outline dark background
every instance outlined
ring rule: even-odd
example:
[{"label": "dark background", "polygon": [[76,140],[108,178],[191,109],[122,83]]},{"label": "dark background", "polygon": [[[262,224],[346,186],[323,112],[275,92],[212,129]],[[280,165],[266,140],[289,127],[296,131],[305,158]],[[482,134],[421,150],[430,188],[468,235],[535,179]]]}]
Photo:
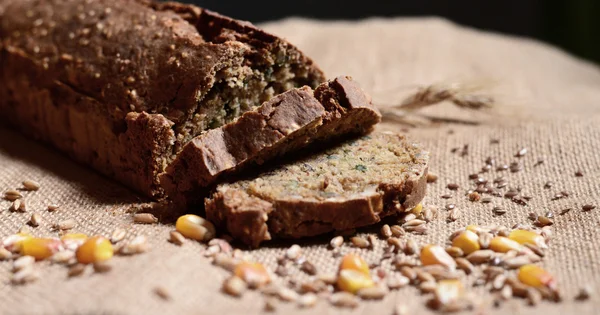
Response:
[{"label": "dark background", "polygon": [[299,16],[320,19],[359,19],[374,16],[441,16],[461,24],[481,29],[539,39],[560,47],[578,56],[600,63],[600,0],[576,0],[572,1],[540,0],[505,1],[497,0],[422,0],[369,0],[253,0],[183,0],[236,18],[250,21],[255,23],[275,20],[291,16]]}]

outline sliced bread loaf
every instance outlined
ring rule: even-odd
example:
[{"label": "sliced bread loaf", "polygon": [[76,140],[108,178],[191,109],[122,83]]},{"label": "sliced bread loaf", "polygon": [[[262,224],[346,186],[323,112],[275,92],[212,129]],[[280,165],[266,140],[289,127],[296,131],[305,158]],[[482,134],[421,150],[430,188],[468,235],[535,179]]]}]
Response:
[{"label": "sliced bread loaf", "polygon": [[371,130],[373,126],[380,121],[380,114],[373,106],[369,99],[356,83],[348,77],[339,77],[317,87],[314,92],[308,87],[288,91],[275,97],[255,110],[244,113],[238,120],[222,127],[211,130],[189,142],[166,169],[166,173],[161,176],[161,183],[171,200],[181,207],[202,203],[209,190],[210,186],[223,176],[234,172],[238,172],[252,164],[260,164],[293,150],[297,150],[317,140],[323,141],[349,134],[363,134]]},{"label": "sliced bread loaf", "polygon": [[384,217],[411,209],[423,199],[426,189],[426,178],[429,155],[420,146],[407,140],[404,136],[386,133],[375,133],[356,140],[349,140],[335,147],[268,170],[257,177],[218,185],[214,193],[204,201],[207,218],[234,237],[251,246],[257,246],[263,241],[275,238],[295,238],[318,235],[332,231],[350,229],[377,223]]},{"label": "sliced bread loaf", "polygon": [[323,73],[293,45],[246,22],[235,20],[191,5],[144,0],[1,0],[0,8],[0,120],[31,136],[51,144],[78,160],[149,196],[160,197],[162,193],[158,176],[183,146],[197,135],[228,123],[274,96],[290,89],[307,85],[313,87],[324,81]]}]

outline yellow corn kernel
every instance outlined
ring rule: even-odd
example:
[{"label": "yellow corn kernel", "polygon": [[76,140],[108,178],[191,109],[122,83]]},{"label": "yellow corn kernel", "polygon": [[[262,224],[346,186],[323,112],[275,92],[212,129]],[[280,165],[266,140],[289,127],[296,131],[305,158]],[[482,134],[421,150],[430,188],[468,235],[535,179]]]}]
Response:
[{"label": "yellow corn kernel", "polygon": [[60,250],[61,246],[61,242],[56,239],[42,238],[27,238],[21,242],[20,251],[22,255],[27,256],[31,256],[38,260],[42,260],[48,258]]},{"label": "yellow corn kernel", "polygon": [[234,273],[236,276],[242,279],[251,287],[259,287],[263,285],[268,284],[271,280],[270,276],[263,264],[252,262],[248,262],[244,261],[239,263],[235,266]]},{"label": "yellow corn kernel", "polygon": [[368,276],[370,275],[368,264],[359,256],[355,254],[348,254],[343,257],[339,267],[340,271],[345,270],[355,270],[360,272]]},{"label": "yellow corn kernel", "polygon": [[462,249],[465,255],[469,254],[480,249],[479,238],[476,233],[469,230],[465,230],[455,237],[452,242],[452,246]]},{"label": "yellow corn kernel", "polygon": [[462,282],[456,279],[444,279],[439,281],[438,281],[434,293],[437,301],[442,305],[448,305],[460,299],[464,294],[464,288]]},{"label": "yellow corn kernel", "polygon": [[22,242],[28,239],[33,238],[31,237],[33,236],[28,233],[20,232],[19,233],[8,236],[6,239],[5,238],[2,245],[8,250],[12,252],[19,252],[21,248]]},{"label": "yellow corn kernel", "polygon": [[373,287],[374,283],[370,276],[360,271],[353,269],[342,269],[339,274],[337,281],[337,285],[339,289],[351,293],[355,293],[359,290],[365,288]]},{"label": "yellow corn kernel", "polygon": [[77,250],[76,253],[76,257],[79,263],[84,263],[84,264],[100,262],[105,261],[111,259],[114,253],[113,247],[110,241],[104,237],[98,236],[88,238]]},{"label": "yellow corn kernel", "polygon": [[494,251],[497,252],[505,253],[511,250],[516,250],[517,252],[521,248],[521,244],[513,240],[506,237],[498,236],[494,237],[490,242],[489,248]]},{"label": "yellow corn kernel", "polygon": [[541,247],[545,247],[545,243],[544,238],[540,235],[532,231],[522,230],[519,229],[511,231],[509,235],[510,239],[519,243],[520,244],[529,244],[536,245]]},{"label": "yellow corn kernel", "polygon": [[215,237],[216,233],[215,227],[212,223],[205,219],[199,216],[191,214],[187,214],[182,216],[177,219],[176,224],[176,230],[180,233],[186,238],[193,239],[199,241],[207,241]]},{"label": "yellow corn kernel", "polygon": [[456,263],[454,259],[447,253],[443,247],[436,245],[431,245],[431,244],[423,247],[420,253],[420,258],[423,265],[442,265],[448,268],[453,269],[456,267]]},{"label": "yellow corn kernel", "polygon": [[518,279],[524,284],[534,287],[547,287],[551,289],[555,289],[556,285],[556,281],[550,273],[540,267],[536,265],[531,264],[527,264],[519,268],[518,275]]},{"label": "yellow corn kernel", "polygon": [[423,209],[423,207],[421,203],[420,203],[414,207],[414,208],[410,210],[410,212],[418,216],[422,211]]}]

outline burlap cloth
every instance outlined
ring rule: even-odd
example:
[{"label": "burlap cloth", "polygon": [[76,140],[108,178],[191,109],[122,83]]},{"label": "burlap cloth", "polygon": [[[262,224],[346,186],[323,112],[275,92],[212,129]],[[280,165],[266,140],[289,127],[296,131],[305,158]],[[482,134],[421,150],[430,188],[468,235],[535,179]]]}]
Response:
[{"label": "burlap cloth", "polygon": [[[292,20],[264,25],[268,30],[288,38],[316,60],[330,76],[349,74],[361,83],[378,104],[396,104],[420,85],[452,81],[484,83],[486,92],[495,94],[500,103],[489,113],[471,113],[445,104],[427,109],[424,114],[434,117],[456,118],[481,124],[447,123],[410,129],[408,133],[431,150],[431,170],[440,176],[438,182],[429,186],[425,204],[442,206],[447,202],[439,196],[449,192],[445,187],[451,181],[468,188],[468,174],[479,171],[486,157],[493,156],[498,162],[510,163],[519,148],[526,147],[530,150],[523,159],[524,171],[514,174],[503,172],[512,186],[519,185],[534,198],[527,207],[517,205],[505,199],[495,198],[492,204],[469,203],[463,195],[464,189],[452,195],[461,215],[456,222],[446,224],[444,215],[430,225],[430,234],[413,237],[421,244],[432,242],[443,244],[450,232],[467,224],[501,223],[510,226],[519,222],[528,223],[527,214],[532,211],[542,212],[573,208],[570,213],[557,217],[551,247],[543,263],[558,279],[567,300],[560,304],[546,303],[532,309],[519,300],[508,302],[498,310],[488,306],[481,314],[517,313],[522,314],[597,314],[600,300],[595,297],[589,302],[574,302],[572,298],[582,284],[600,284],[600,208],[584,214],[580,209],[582,204],[600,205],[600,69],[551,47],[532,41],[466,29],[438,19],[396,19],[332,23]],[[23,179],[34,179],[42,184],[41,190],[26,195],[30,211],[38,211],[47,222],[34,230],[36,234],[51,236],[50,223],[73,217],[78,221],[77,230],[85,233],[109,235],[117,227],[127,228],[129,237],[141,234],[149,235],[152,251],[137,257],[116,257],[114,269],[106,274],[89,274],[68,280],[65,267],[47,264],[41,267],[43,277],[35,283],[23,286],[9,285],[11,263],[0,263],[0,314],[160,314],[249,314],[263,312],[263,298],[252,292],[239,299],[231,298],[219,292],[222,281],[228,273],[210,264],[201,253],[202,245],[190,243],[178,248],[166,241],[172,225],[134,226],[126,210],[129,205],[143,200],[127,189],[14,132],[0,129],[0,189],[17,188]],[[429,312],[423,305],[424,298],[412,287],[389,294],[383,301],[365,302],[352,312],[356,314],[390,314],[395,303],[406,303],[413,314]],[[326,239],[305,244],[305,254],[322,272],[333,272],[338,262],[325,247]],[[0,200],[0,236],[4,237],[17,231],[32,215],[8,212],[9,202]],[[257,260],[274,269],[276,259],[290,243],[283,243],[248,252]],[[313,310],[300,310],[293,303],[277,305],[279,314],[342,312],[322,300]],[[383,241],[372,250],[360,251],[369,262],[376,262],[381,256]],[[152,290],[158,286],[166,288],[172,296],[172,301],[162,301]],[[561,189],[573,193],[567,198],[552,202],[550,197]],[[469,154],[464,157],[451,153],[451,149],[469,144]],[[509,209],[503,217],[494,216],[490,210],[496,204]],[[49,214],[44,208],[52,202],[61,205],[61,211]],[[386,123],[379,128],[401,130],[398,125]],[[305,279],[304,274],[292,267],[294,278]],[[548,179],[556,183],[550,190],[542,187]],[[545,157],[544,165],[532,167],[539,157]],[[585,173],[582,178],[573,175],[579,168]],[[490,144],[490,138],[499,138],[500,144]],[[357,250],[345,245],[344,252]],[[491,179],[498,175],[493,172],[487,176]],[[382,266],[389,268],[388,260]]]}]

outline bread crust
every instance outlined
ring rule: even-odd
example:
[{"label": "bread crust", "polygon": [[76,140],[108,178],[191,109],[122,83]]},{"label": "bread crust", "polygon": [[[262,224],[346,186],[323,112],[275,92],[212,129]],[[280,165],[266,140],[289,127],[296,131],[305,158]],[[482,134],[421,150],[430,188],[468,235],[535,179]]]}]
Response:
[{"label": "bread crust", "polygon": [[[295,83],[315,86],[324,79],[322,73],[310,60],[286,41],[264,32],[246,22],[237,21],[194,6],[174,4],[170,6],[143,0],[94,0],[90,1],[36,0],[1,0],[0,5],[0,99],[0,109],[4,114],[1,120],[29,135],[49,143],[68,154],[76,160],[89,165],[146,195],[157,198],[163,195],[158,176],[188,138],[182,136],[198,116],[202,102],[222,75],[227,76],[227,69],[251,65],[255,70],[286,65],[306,74]],[[151,128],[130,128],[140,122],[131,117],[144,117]],[[272,57],[274,53],[286,57],[279,65]],[[267,56],[262,59],[255,57],[261,54]],[[135,116],[131,112],[150,116]],[[191,130],[191,138],[198,131]]]}]

